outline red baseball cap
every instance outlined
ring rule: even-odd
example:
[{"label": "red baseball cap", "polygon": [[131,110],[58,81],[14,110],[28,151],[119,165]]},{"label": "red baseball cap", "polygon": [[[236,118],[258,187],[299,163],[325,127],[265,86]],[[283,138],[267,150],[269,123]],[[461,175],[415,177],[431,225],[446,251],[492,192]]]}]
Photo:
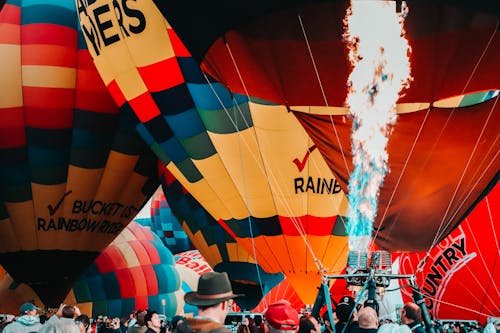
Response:
[{"label": "red baseball cap", "polygon": [[292,307],[288,301],[284,300],[280,300],[268,306],[264,316],[265,320],[269,325],[275,329],[282,330],[287,330],[294,331],[297,329],[299,322],[299,316],[297,311]]}]

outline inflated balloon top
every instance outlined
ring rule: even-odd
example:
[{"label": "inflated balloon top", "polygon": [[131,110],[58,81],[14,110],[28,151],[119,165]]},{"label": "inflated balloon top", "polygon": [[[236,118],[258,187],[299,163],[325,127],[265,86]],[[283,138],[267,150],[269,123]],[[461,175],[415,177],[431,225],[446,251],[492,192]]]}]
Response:
[{"label": "inflated balloon top", "polygon": [[[307,134],[292,113],[287,112],[286,107],[253,100],[243,94],[232,94],[227,88],[205,76],[152,1],[126,2],[114,9],[112,1],[100,0],[82,5],[80,21],[94,61],[106,85],[123,111],[133,110],[142,123],[138,129],[142,137],[180,183],[178,187],[193,197],[183,204],[186,212],[198,201],[211,217],[213,223],[219,223],[231,238],[237,241],[238,246],[226,246],[223,232],[207,237],[200,232],[198,237],[207,239],[205,247],[214,251],[229,248],[228,254],[238,257],[237,248],[243,248],[263,270],[269,273],[283,272],[305,303],[313,303],[316,289],[321,281],[321,271],[339,273],[346,263],[347,241],[345,230],[346,196]],[[213,260],[219,264],[221,255],[214,253]],[[203,253],[208,262],[213,259]],[[191,238],[197,249],[198,244]]]},{"label": "inflated balloon top", "polygon": [[181,277],[176,268],[173,255],[164,245],[160,238],[150,230],[133,221],[120,234],[99,256],[77,281],[65,301],[68,304],[77,304],[83,313],[91,314],[95,318],[99,315],[106,315],[110,317],[120,317],[127,316],[134,311],[142,309],[153,309],[171,318],[178,312],[179,302],[177,295],[181,285]]},{"label": "inflated balloon top", "polygon": [[0,102],[0,263],[17,282],[26,282],[35,290],[47,306],[57,306],[63,300],[74,281],[98,255],[128,224],[158,186],[156,160],[135,132],[136,120],[133,114],[119,111],[98,74],[85,45],[77,19],[75,1],[13,1],[6,2],[0,14],[0,85],[2,89]]},{"label": "inflated balloon top", "polygon": [[[374,233],[376,243],[382,248],[390,250],[428,250],[452,231],[498,179],[500,142],[498,138],[500,75],[500,37],[498,33],[499,7],[486,0],[468,4],[452,1],[406,1],[410,12],[405,13],[404,29],[411,51],[410,57],[412,82],[398,100],[399,116],[395,125],[386,131],[391,133],[387,150],[389,158],[388,173],[381,189]],[[351,67],[345,33],[344,19],[349,5],[349,1],[256,1],[252,2],[202,1],[188,2],[155,0],[155,3],[193,56],[210,75],[228,87],[231,92],[287,105],[299,120],[323,156],[345,192],[353,169],[351,145],[352,123],[345,105],[349,88],[348,80]],[[364,25],[367,30],[387,23],[375,20]],[[386,2],[397,11],[402,2]]]}]

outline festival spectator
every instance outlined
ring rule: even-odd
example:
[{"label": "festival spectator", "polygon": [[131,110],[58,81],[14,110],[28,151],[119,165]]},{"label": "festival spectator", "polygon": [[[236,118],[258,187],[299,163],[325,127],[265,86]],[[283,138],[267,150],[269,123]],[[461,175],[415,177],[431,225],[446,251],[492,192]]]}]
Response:
[{"label": "festival spectator", "polygon": [[265,321],[270,333],[289,333],[294,332],[298,330],[299,322],[299,317],[297,311],[292,307],[288,301],[284,300],[280,300],[275,303],[271,304],[267,309],[264,314]]},{"label": "festival spectator", "polygon": [[194,318],[188,318],[181,324],[177,326],[176,333],[190,333],[193,331],[205,331],[205,333],[228,333],[232,332],[223,325],[228,312],[231,307],[231,303],[233,298],[240,296],[233,293],[227,273],[211,272],[207,272],[200,276],[197,287],[197,291],[188,292],[184,296],[184,301],[188,304],[197,306],[198,310],[198,316]]},{"label": "festival spectator", "polygon": [[335,311],[338,321],[335,325],[335,333],[350,333],[353,328],[357,326],[357,311],[355,307],[355,303],[354,299],[348,296],[343,296],[337,304],[336,311]]},{"label": "festival spectator", "polygon": [[379,325],[379,321],[376,310],[370,306],[366,306],[361,309],[358,314],[358,325],[352,328],[352,333],[376,333],[378,329]]},{"label": "festival spectator", "polygon": [[406,325],[410,328],[413,333],[425,333],[425,330],[420,320],[421,316],[421,310],[417,304],[411,302],[407,302],[401,310],[401,323]]},{"label": "festival spectator", "polygon": [[38,332],[41,333],[80,333],[80,330],[74,320],[75,315],[78,316],[81,314],[78,308],[74,306],[62,304],[56,314],[52,316]]},{"label": "festival spectator", "polygon": [[310,315],[306,315],[306,316],[301,317],[299,323],[298,333],[321,333],[321,326],[315,317]]},{"label": "festival spectator", "polygon": [[81,314],[75,318],[75,322],[77,326],[79,329],[80,333],[86,333],[90,325],[90,320],[88,316],[84,314]]},{"label": "festival spectator", "polygon": [[145,320],[145,316],[148,312],[145,310],[138,310],[130,317],[132,317],[128,324],[127,333],[142,333],[146,332],[147,328]]},{"label": "festival spectator", "polygon": [[161,327],[162,327],[160,318],[159,317],[157,312],[155,311],[148,310],[144,318],[147,328],[146,333],[160,333]]},{"label": "festival spectator", "polygon": [[3,328],[3,333],[36,333],[42,328],[42,324],[40,324],[39,319],[37,313],[41,309],[37,307],[32,303],[24,303],[20,308],[20,316],[14,321],[8,325]]}]

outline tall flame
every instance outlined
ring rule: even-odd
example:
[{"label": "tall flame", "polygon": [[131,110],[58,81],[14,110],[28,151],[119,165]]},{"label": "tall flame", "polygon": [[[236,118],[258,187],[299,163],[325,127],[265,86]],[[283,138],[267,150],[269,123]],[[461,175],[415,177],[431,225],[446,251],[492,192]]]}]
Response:
[{"label": "tall flame", "polygon": [[407,8],[403,2],[404,15],[396,12],[395,1],[372,1],[352,0],[344,21],[346,27],[344,37],[348,41],[350,59],[353,69],[349,77],[349,93],[346,101],[353,117],[352,138],[352,148],[354,169],[349,182],[349,195],[348,230],[350,250],[367,252],[370,244],[374,221],[377,211],[379,191],[388,170],[388,155],[386,149],[391,127],[397,119],[396,104],[401,90],[409,85],[411,79],[409,55],[410,51],[408,42],[405,38],[403,26]]}]

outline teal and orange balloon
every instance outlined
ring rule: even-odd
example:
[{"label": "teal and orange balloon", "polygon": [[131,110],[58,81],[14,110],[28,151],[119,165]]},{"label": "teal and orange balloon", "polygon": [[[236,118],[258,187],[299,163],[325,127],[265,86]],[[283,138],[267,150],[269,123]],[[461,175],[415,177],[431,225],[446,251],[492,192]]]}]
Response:
[{"label": "teal and orange balloon", "polygon": [[6,2],[0,14],[0,85],[2,89],[0,96],[0,263],[18,283],[26,283],[33,288],[47,306],[57,306],[64,298],[75,280],[99,254],[127,225],[158,187],[156,157],[149,151],[135,131],[136,120],[131,113],[120,112],[100,78],[85,44],[78,22],[74,1],[28,1],[12,0]]},{"label": "teal and orange balloon", "polygon": [[[232,236],[219,224],[207,212],[196,199],[194,199],[170,173],[167,169],[162,169],[161,181],[165,197],[182,227],[196,248],[214,271],[227,272],[234,293],[245,295],[235,300],[240,309],[248,311],[254,309],[268,292],[284,279],[281,273],[272,274],[265,272],[248,251],[238,244]],[[205,271],[202,266],[196,269],[201,273]]]},{"label": "teal and orange balloon", "polygon": [[[282,105],[277,105],[240,94],[233,94],[225,87],[204,74],[152,1],[126,2],[114,9],[112,1],[100,0],[81,4],[80,21],[95,64],[109,90],[124,112],[133,111],[141,123],[138,128],[140,135],[194,200],[200,203],[210,215],[215,228],[217,223],[244,249],[266,273],[283,273],[307,305],[313,303],[317,286],[321,283],[321,272],[339,273],[345,265],[347,257],[347,239],[345,231],[346,197],[313,143],[294,116]],[[216,239],[214,235],[207,247],[214,246]],[[98,32],[107,26],[104,37]],[[101,13],[106,19],[106,24],[97,13]],[[172,208],[174,203],[167,198]],[[195,247],[200,248],[192,238]],[[210,256],[203,255],[211,262]],[[217,237],[227,237],[221,233]]]}]

